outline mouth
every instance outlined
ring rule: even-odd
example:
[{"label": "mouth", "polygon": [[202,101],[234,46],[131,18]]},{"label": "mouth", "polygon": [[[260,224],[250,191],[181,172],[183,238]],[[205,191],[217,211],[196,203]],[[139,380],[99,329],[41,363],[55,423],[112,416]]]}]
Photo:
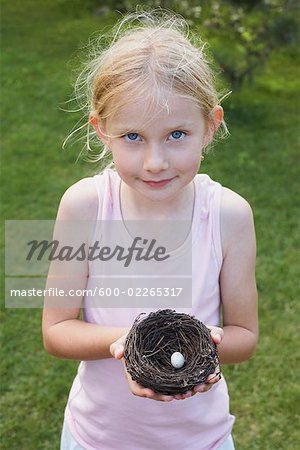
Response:
[{"label": "mouth", "polygon": [[175,177],[172,177],[174,178],[159,180],[160,181],[150,180],[143,180],[144,183],[153,188],[160,188],[165,186],[169,184]]}]

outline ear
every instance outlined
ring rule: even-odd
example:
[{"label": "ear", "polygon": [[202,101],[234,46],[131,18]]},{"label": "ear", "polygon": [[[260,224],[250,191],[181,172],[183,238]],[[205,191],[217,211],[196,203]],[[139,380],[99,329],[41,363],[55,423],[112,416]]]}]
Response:
[{"label": "ear", "polygon": [[218,130],[222,122],[224,113],[223,110],[223,109],[220,105],[216,105],[213,109],[210,114],[210,120],[213,124],[214,134]]},{"label": "ear", "polygon": [[215,134],[219,128],[222,122],[223,118],[223,109],[220,105],[216,105],[209,114],[208,123],[207,129],[204,141],[204,147],[206,147],[212,140]]},{"label": "ear", "polygon": [[96,132],[99,137],[103,143],[103,144],[107,146],[109,140],[106,133],[106,128],[104,122],[100,119],[93,113],[91,113],[89,117],[89,123],[92,125]]}]

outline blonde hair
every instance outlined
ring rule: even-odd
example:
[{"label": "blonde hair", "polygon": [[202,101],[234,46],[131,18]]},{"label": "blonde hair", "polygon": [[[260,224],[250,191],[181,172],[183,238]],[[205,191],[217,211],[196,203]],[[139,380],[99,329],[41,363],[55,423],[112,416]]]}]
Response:
[{"label": "blonde hair", "polygon": [[[109,117],[113,116],[118,109],[128,103],[142,98],[147,106],[148,113],[150,107],[159,104],[160,92],[166,89],[193,100],[200,106],[206,120],[214,107],[220,103],[219,96],[215,88],[214,75],[204,51],[205,45],[194,36],[190,36],[188,24],[182,17],[161,9],[150,12],[137,12],[129,14],[122,19],[113,30],[113,39],[109,46],[103,49],[101,44],[102,36],[93,47],[93,56],[80,74],[75,85],[75,92],[81,108],[104,121]],[[102,152],[92,159],[98,161],[106,159],[108,155],[108,149],[104,146]],[[90,141],[95,132],[90,133],[90,126],[87,122],[88,128],[86,149],[91,150]],[[222,120],[223,135],[228,132],[225,122]],[[168,107],[164,103],[161,107]]]}]

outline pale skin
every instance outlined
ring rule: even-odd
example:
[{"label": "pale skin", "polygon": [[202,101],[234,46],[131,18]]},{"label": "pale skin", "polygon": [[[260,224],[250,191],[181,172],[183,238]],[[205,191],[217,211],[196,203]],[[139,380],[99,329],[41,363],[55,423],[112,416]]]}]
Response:
[{"label": "pale skin", "polygon": [[[99,136],[112,152],[116,168],[122,180],[121,195],[123,219],[186,218],[192,216],[192,181],[200,166],[202,150],[211,140],[222,119],[222,107],[213,108],[208,120],[204,118],[202,113],[194,102],[172,94],[169,98],[169,110],[159,110],[141,125],[139,120],[145,110],[145,104],[137,102],[123,107],[118,114],[104,124],[97,114],[91,114],[91,122]],[[218,348],[221,364],[239,363],[250,358],[255,349],[258,337],[257,296],[255,277],[255,235],[251,208],[246,201],[229,189],[223,188],[221,206],[221,236],[223,256],[223,263],[220,275],[220,287],[223,323],[221,328],[207,324],[210,328],[212,337]],[[105,327],[85,322],[79,319],[81,299],[72,297],[72,307],[59,308],[45,306],[43,313],[43,337],[46,350],[54,356],[78,360],[93,360],[113,357],[124,362],[124,341],[130,328]],[[62,198],[56,220],[96,220],[98,199],[92,179],[87,177],[69,188]],[[208,390],[220,379],[219,375],[211,374],[205,385],[200,385],[183,395],[170,396],[158,394],[132,380],[123,364],[129,387],[134,395],[160,401],[167,401],[183,399]],[[70,289],[85,289],[88,273],[87,261],[74,265],[77,276],[71,280],[60,281],[60,287],[66,291]],[[58,285],[53,275],[65,269],[56,261],[51,264],[47,282],[49,287]],[[154,183],[167,180],[166,185],[160,186]]]}]

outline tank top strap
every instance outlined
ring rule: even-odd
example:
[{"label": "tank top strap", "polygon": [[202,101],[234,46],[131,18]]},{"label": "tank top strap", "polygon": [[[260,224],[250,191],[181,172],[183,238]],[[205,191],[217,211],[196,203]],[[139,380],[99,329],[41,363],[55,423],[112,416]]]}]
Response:
[{"label": "tank top strap", "polygon": [[199,174],[194,178],[195,188],[195,202],[193,222],[193,232],[197,237],[199,227],[205,227],[207,236],[209,235],[212,240],[212,244],[218,266],[221,267],[223,258],[222,255],[221,234],[220,225],[220,214],[222,190],[222,186],[219,182],[214,181],[206,174]]},{"label": "tank top strap", "polygon": [[119,195],[120,183],[120,178],[116,172],[110,169],[107,169],[102,173],[94,176],[93,178],[98,196],[98,206],[97,221],[104,220],[121,220],[120,205]]}]

